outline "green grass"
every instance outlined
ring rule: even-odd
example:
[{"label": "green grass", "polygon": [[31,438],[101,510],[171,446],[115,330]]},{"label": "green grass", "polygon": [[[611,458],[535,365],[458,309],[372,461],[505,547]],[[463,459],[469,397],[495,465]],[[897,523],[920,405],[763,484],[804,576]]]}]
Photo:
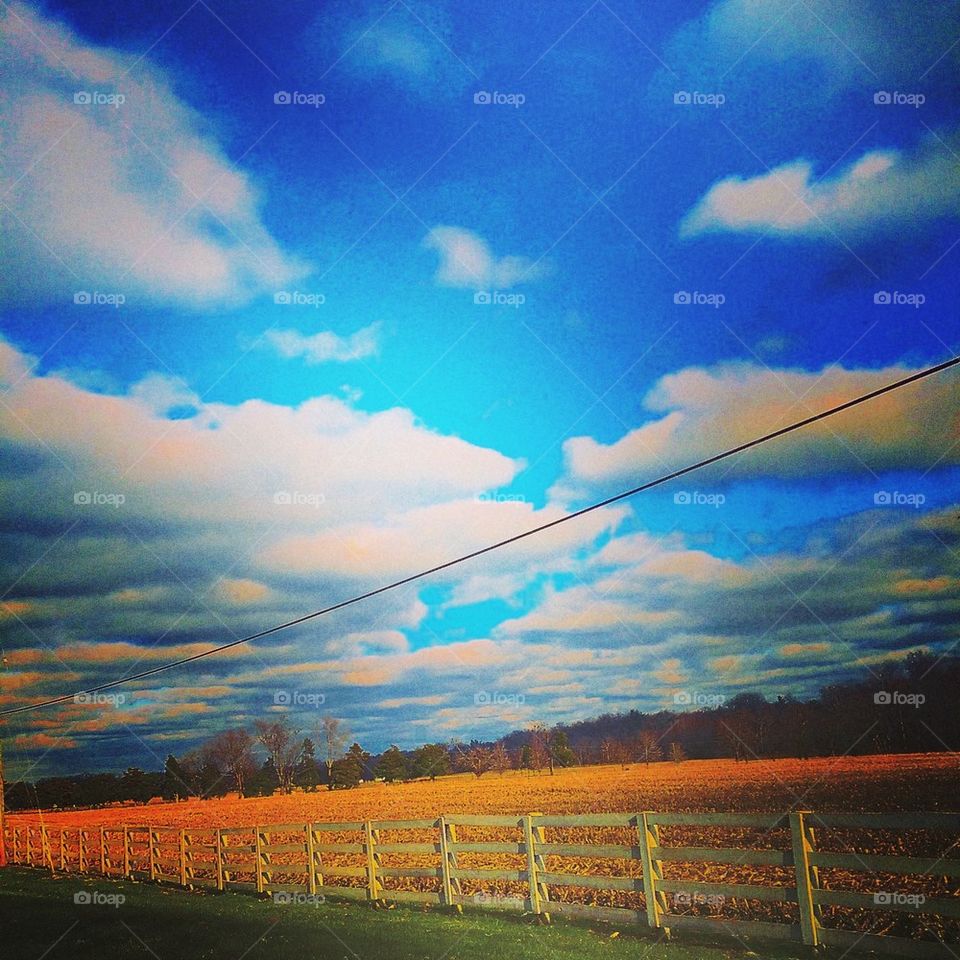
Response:
[{"label": "green grass", "polygon": [[[247,894],[192,893],[171,887],[71,875],[53,877],[35,869],[9,868],[0,870],[0,953],[8,960],[126,960],[191,960],[208,957],[229,960],[505,960],[740,960],[746,956],[780,960],[805,957],[802,947],[754,945],[750,954],[741,945],[719,946],[688,940],[681,943],[660,943],[645,932],[597,924],[587,925],[561,921],[542,927],[525,918],[467,911],[464,915],[405,907],[377,910],[354,903],[280,906]],[[80,891],[125,897],[121,905],[76,904],[73,896]]]}]

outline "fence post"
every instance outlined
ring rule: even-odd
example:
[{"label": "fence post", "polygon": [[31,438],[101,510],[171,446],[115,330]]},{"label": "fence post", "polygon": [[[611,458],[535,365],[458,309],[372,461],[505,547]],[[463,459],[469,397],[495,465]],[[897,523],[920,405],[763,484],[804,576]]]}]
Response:
[{"label": "fence post", "polygon": [[255,876],[257,893],[262,894],[264,890],[264,879],[261,829],[258,825],[255,829],[255,861],[256,872]]},{"label": "fence post", "polygon": [[186,838],[185,829],[179,830],[179,869],[180,883],[181,887],[186,887]]},{"label": "fence post", "polygon": [[372,821],[368,820],[365,824],[365,840],[367,877],[368,885],[368,900],[375,903],[379,900],[381,887],[378,875],[379,855],[376,850],[376,846],[379,839],[379,831],[374,830]]},{"label": "fence post", "polygon": [[459,894],[459,881],[452,876],[452,869],[456,867],[456,855],[450,848],[450,843],[455,841],[455,826],[447,822],[445,816],[441,816],[438,821],[440,832],[440,845],[442,888],[442,901],[444,905],[455,907],[457,911],[462,913],[462,905],[454,901],[455,894]]},{"label": "fence post", "polygon": [[544,909],[544,905],[548,900],[548,891],[546,885],[540,882],[539,875],[544,867],[543,857],[536,853],[536,844],[544,842],[543,829],[533,825],[533,817],[542,815],[538,813],[524,816],[522,822],[526,852],[529,895],[532,912],[549,922],[550,918],[549,912]]},{"label": "fence post", "polygon": [[123,874],[126,879],[130,877],[131,856],[129,827],[125,824],[123,827]]},{"label": "fence post", "polygon": [[790,824],[802,937],[804,945],[819,946],[819,924],[818,911],[813,899],[813,890],[819,886],[818,868],[810,864],[809,855],[814,850],[815,836],[806,819],[810,811],[797,811],[790,814]]},{"label": "fence post", "polygon": [[316,880],[314,846],[313,830],[311,824],[307,823],[304,827],[305,833],[307,868],[307,886],[308,892],[311,896],[316,894]]},{"label": "fence post", "polygon": [[656,929],[664,929],[669,937],[669,929],[662,926],[662,917],[668,910],[664,893],[658,889],[657,883],[663,879],[662,861],[655,858],[654,851],[659,845],[659,828],[653,819],[654,813],[644,812],[637,816],[638,836],[642,863],[643,883],[649,927]]},{"label": "fence post", "polygon": [[41,825],[41,865],[46,861],[52,873],[54,873],[54,867],[50,842],[48,831],[46,825]]},{"label": "fence post", "polygon": [[78,869],[81,874],[87,872],[86,841],[88,838],[88,832],[82,829],[78,829]]},{"label": "fence post", "polygon": [[152,827],[148,827],[148,834],[149,858],[149,870],[151,883],[156,881],[156,854],[155,843],[159,843],[158,835]]},{"label": "fence post", "polygon": [[104,826],[99,828],[100,842],[100,869],[101,875],[106,875],[106,849],[105,830]]},{"label": "fence post", "polygon": [[59,860],[61,873],[66,871],[66,852],[65,829],[61,827],[59,834]]},{"label": "fence post", "polygon": [[224,882],[225,878],[224,871],[224,852],[225,838],[222,830],[217,828],[216,835],[216,875],[217,891],[224,891]]}]

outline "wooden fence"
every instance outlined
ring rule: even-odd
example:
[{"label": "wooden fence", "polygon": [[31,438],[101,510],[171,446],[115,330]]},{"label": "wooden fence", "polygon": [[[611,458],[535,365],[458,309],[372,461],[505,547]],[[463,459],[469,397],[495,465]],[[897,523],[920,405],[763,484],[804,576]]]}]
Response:
[{"label": "wooden fence", "polygon": [[[637,814],[487,816],[449,815],[435,819],[293,824],[222,828],[119,827],[73,828],[32,824],[8,827],[3,838],[12,864],[223,890],[247,890],[279,899],[309,896],[522,910],[549,919],[552,914],[646,925],[657,931],[783,939],[814,946],[869,949],[902,957],[958,957],[944,942],[875,934],[823,921],[825,908],[906,912],[953,922],[960,915],[960,857],[907,856],[828,851],[817,842],[820,832],[879,831],[893,837],[892,849],[922,835],[946,835],[945,852],[960,850],[960,814],[746,814],[645,812]],[[677,906],[729,901],[787,903],[796,923],[678,914]],[[672,864],[762,868],[782,882],[722,883],[669,877]],[[781,843],[733,846],[668,844],[662,834],[700,828],[779,837]],[[835,888],[821,880],[821,872],[848,871],[872,886],[884,878],[889,891],[881,894]],[[897,877],[937,879],[949,887],[947,895],[927,898],[894,890]],[[550,841],[571,829],[598,839],[604,831],[618,830],[630,843]],[[605,865],[602,872],[556,872],[548,867],[551,859]],[[510,861],[511,866],[468,865],[480,857]],[[596,891],[630,905],[599,905]],[[413,889],[396,888],[396,880],[414,880]],[[498,839],[477,839],[485,831]]]}]

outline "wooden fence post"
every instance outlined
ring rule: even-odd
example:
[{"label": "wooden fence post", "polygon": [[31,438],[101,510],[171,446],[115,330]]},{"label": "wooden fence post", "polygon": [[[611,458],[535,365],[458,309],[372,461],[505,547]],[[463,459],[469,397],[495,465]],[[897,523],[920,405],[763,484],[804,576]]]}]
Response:
[{"label": "wooden fence post", "polygon": [[59,863],[61,872],[65,872],[66,868],[66,850],[65,829],[61,828],[59,832]]},{"label": "wooden fence post", "polygon": [[48,831],[46,825],[41,825],[41,866],[45,861],[53,874],[54,872],[54,867],[50,842]]},{"label": "wooden fence post", "polygon": [[104,826],[99,828],[100,842],[100,869],[101,875],[106,875],[106,847],[105,830]]},{"label": "wooden fence post", "polygon": [[149,863],[150,882],[154,882],[156,878],[156,864],[155,859],[156,855],[155,848],[155,842],[159,842],[158,836],[152,827],[148,829]]},{"label": "wooden fence post", "polygon": [[185,829],[179,830],[179,874],[181,887],[186,887],[186,838]]},{"label": "wooden fence post", "polygon": [[524,816],[522,822],[526,852],[529,895],[532,912],[549,922],[550,918],[548,910],[544,909],[544,904],[548,902],[548,890],[546,885],[540,882],[539,877],[545,866],[543,858],[536,852],[536,844],[544,842],[543,828],[535,827],[533,823],[533,817],[542,815],[538,813]]},{"label": "wooden fence post", "polygon": [[376,905],[380,898],[381,887],[378,875],[379,857],[376,848],[379,837],[379,831],[374,830],[372,821],[368,820],[365,824],[365,837],[366,865],[368,893],[368,900]]},{"label": "wooden fence post", "polygon": [[819,946],[819,922],[818,911],[813,899],[813,890],[819,886],[818,868],[810,864],[809,857],[814,848],[815,839],[813,831],[806,819],[810,811],[798,811],[790,814],[790,824],[802,937],[804,945]]},{"label": "wooden fence post", "polygon": [[123,873],[124,877],[129,878],[131,865],[130,835],[128,825],[123,825]]},{"label": "wooden fence post", "polygon": [[224,855],[225,837],[222,830],[218,829],[216,833],[216,873],[217,891],[223,891],[225,882],[224,859]]},{"label": "wooden fence post", "polygon": [[462,905],[455,902],[455,895],[459,894],[459,880],[451,875],[457,864],[456,855],[450,848],[450,844],[455,841],[455,826],[448,823],[445,817],[441,816],[438,821],[440,832],[440,843],[442,890],[442,903],[447,906],[454,906],[457,911],[462,913]]},{"label": "wooden fence post", "polygon": [[264,879],[262,846],[261,827],[257,826],[255,829],[255,866],[256,870],[255,875],[257,893],[262,894],[264,890]]},{"label": "wooden fence post", "polygon": [[78,844],[78,857],[79,871],[83,873],[87,872],[89,866],[87,852],[87,842],[89,838],[89,833],[81,828],[79,831]]},{"label": "wooden fence post", "polygon": [[307,885],[308,893],[312,896],[316,894],[317,882],[315,864],[314,837],[311,823],[308,823],[304,825],[305,834],[307,869]]},{"label": "wooden fence post", "polygon": [[664,929],[668,936],[670,930],[662,926],[662,916],[668,912],[665,895],[658,887],[658,883],[663,880],[662,861],[655,858],[654,851],[659,845],[659,828],[653,819],[654,813],[645,812],[637,816],[638,836],[641,855],[643,875],[643,884],[647,910],[648,924],[653,929]]}]

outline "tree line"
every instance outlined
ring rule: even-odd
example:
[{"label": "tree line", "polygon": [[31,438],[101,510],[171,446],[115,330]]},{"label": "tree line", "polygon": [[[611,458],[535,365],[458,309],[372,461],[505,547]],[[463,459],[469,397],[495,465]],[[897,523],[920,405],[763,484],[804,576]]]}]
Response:
[{"label": "tree line", "polygon": [[494,742],[432,742],[406,752],[394,744],[376,757],[353,741],[342,719],[326,715],[306,737],[285,718],[255,721],[252,730],[240,727],[223,730],[197,748],[179,757],[169,755],[162,771],[150,772],[133,767],[121,774],[97,773],[7,783],[5,793],[8,809],[97,806],[112,803],[216,797],[225,795],[262,796],[299,790],[348,789],[373,778],[390,783],[466,772],[479,777],[514,770],[536,775],[575,765],[680,762],[690,759],[732,758],[742,761],[765,758],[954,750],[960,743],[960,715],[953,703],[960,685],[960,658],[913,652],[903,660],[887,662],[860,681],[826,686],[814,700],[801,701],[785,696],[769,702],[761,693],[745,692],[723,702],[690,692],[678,696],[683,704],[696,706],[705,698],[712,705],[693,710],[615,713],[554,728],[539,722]]}]

